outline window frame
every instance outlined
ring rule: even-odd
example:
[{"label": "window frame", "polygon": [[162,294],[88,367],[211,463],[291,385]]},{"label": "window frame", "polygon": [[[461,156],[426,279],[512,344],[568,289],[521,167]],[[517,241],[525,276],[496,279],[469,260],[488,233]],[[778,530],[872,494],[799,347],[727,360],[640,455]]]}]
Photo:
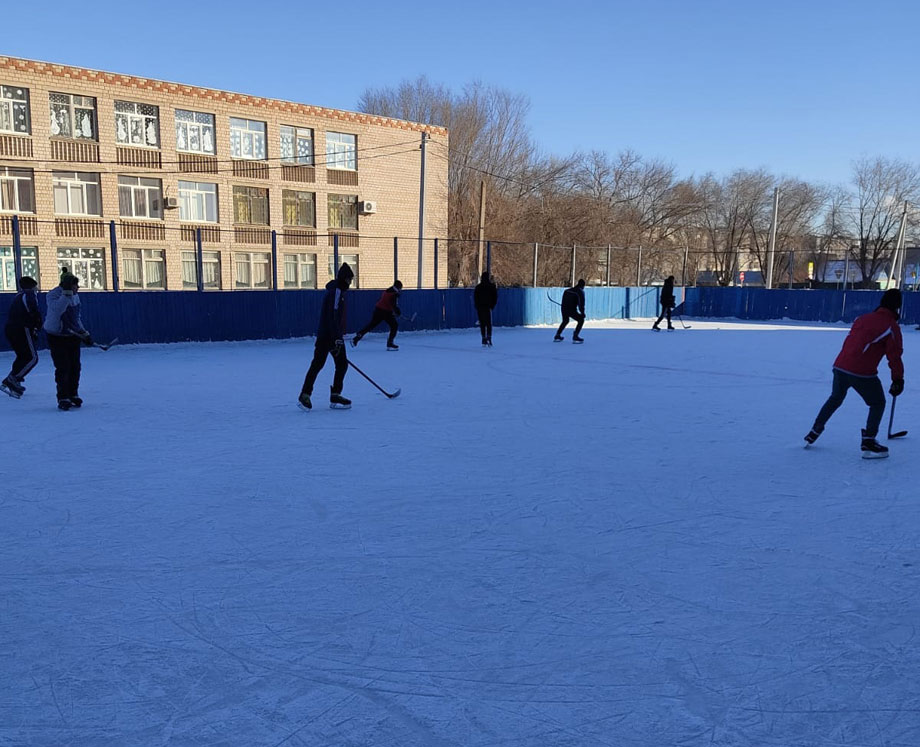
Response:
[{"label": "window frame", "polygon": [[[164,220],[162,180],[153,178],[129,175],[118,175],[118,191],[119,213],[120,217],[125,218],[148,220]],[[144,205],[146,209],[146,215],[138,215],[136,209],[138,205],[138,195],[143,195]],[[126,214],[123,210],[125,198],[131,210],[131,214]],[[136,184],[125,183],[126,180],[134,180]],[[146,185],[140,183],[145,181],[155,183]],[[151,207],[156,205],[156,211]]]},{"label": "window frame", "polygon": [[[219,198],[219,184],[212,182],[197,182],[179,180],[178,184],[179,204],[179,222],[202,223],[217,225],[220,221]],[[206,197],[199,201],[195,195],[213,195],[214,205],[214,221],[207,220],[207,205],[208,201]],[[183,217],[183,212],[189,213],[192,206],[196,207],[200,206],[204,208],[203,218]],[[201,190],[202,185],[212,186],[213,190]],[[192,186],[183,187],[183,184]]]},{"label": "window frame", "polygon": [[[243,185],[233,185],[233,213],[234,225],[247,226],[270,226],[270,206],[269,201],[270,197],[268,188]],[[245,221],[240,219],[238,206],[246,204],[251,219],[254,213],[253,204],[256,199],[264,199],[264,212],[265,218],[264,222]]]},{"label": "window frame", "polygon": [[[98,113],[98,101],[96,97],[65,93],[56,91],[49,91],[49,107],[52,121],[51,126],[51,136],[57,138],[81,141],[86,140],[94,142],[99,142]],[[79,130],[80,134],[74,134],[78,131],[75,125],[75,111],[85,112],[89,111],[91,115],[91,126],[94,134],[87,136],[82,134],[82,124]],[[55,104],[60,107],[66,107],[69,119],[68,126],[70,130],[70,134],[54,133],[54,126],[60,127],[60,122],[55,119]],[[66,102],[55,102],[51,100],[55,96],[68,97]],[[92,101],[91,109],[84,101]],[[80,99],[79,106],[74,100]]]},{"label": "window frame", "polygon": [[[167,287],[166,266],[166,250],[154,248],[126,248],[121,250],[122,267],[121,286],[126,291],[165,291]],[[161,266],[159,270],[162,285],[152,285],[148,278],[150,268],[148,263],[155,262]],[[128,279],[134,274],[128,269],[128,261],[139,263],[140,281],[139,285]],[[137,257],[129,256],[135,254],[139,255]],[[159,255],[157,259],[151,255]]]},{"label": "window frame", "polygon": [[[359,270],[359,265],[360,255],[352,253],[345,254],[340,251],[339,256],[340,264],[347,262],[354,273],[354,277],[351,287],[356,290],[360,288],[359,279],[360,275]],[[335,254],[331,252],[328,256],[328,274],[330,279],[335,279],[336,269],[334,266]]]},{"label": "window frame", "polygon": [[[8,111],[9,121],[12,129],[8,129],[3,126],[4,117],[0,112],[0,132],[18,135],[27,136],[32,134],[32,128],[30,100],[30,89],[24,86],[15,86],[0,84],[0,108]],[[16,129],[16,122],[17,106],[24,110],[25,129]],[[17,98],[13,95],[5,95],[7,91],[17,91],[25,98]]]},{"label": "window frame", "polygon": [[[327,131],[325,136],[326,148],[326,168],[332,170],[357,171],[357,134]],[[351,148],[344,142],[341,138],[352,138]]]},{"label": "window frame", "polygon": [[[336,193],[327,193],[327,225],[330,230],[337,230],[358,231],[359,224],[358,219],[358,196]],[[339,221],[344,222],[344,212],[337,211],[338,220],[333,220],[333,213],[334,203],[340,205],[353,205],[354,221],[354,226],[338,225]],[[332,198],[347,198],[342,200],[332,200]]]},{"label": "window frame", "polygon": [[[23,169],[7,166],[0,166],[0,213],[7,214],[36,213],[35,194],[34,173],[33,169]],[[21,182],[29,182],[29,188],[28,197],[31,202],[31,208],[22,207]],[[9,193],[16,203],[10,207],[5,206],[4,194],[7,194],[4,184],[12,184]]]},{"label": "window frame", "polygon": [[[13,245],[0,246],[0,292],[7,292],[16,293],[19,289],[16,282],[15,253]],[[22,246],[20,250],[20,275],[33,277],[36,281],[40,280],[39,268],[38,247]]]},{"label": "window frame", "polygon": [[[318,287],[317,265],[317,253],[299,252],[286,252],[283,256],[283,271],[282,288],[294,290],[315,289]],[[303,275],[303,267],[312,267],[312,285],[305,285]],[[294,276],[293,280],[289,283],[288,278],[288,270],[290,265],[293,265],[293,272]],[[313,258],[311,261],[305,258]],[[293,258],[293,262],[288,261]]]},{"label": "window frame", "polygon": [[[202,267],[205,278],[203,286],[204,290],[221,290],[221,252],[205,249],[202,253]],[[182,268],[182,276],[183,290],[197,290],[198,284],[197,250],[181,250],[180,257]],[[187,255],[191,255],[191,263],[194,268],[194,281],[187,280],[185,269],[189,259]],[[207,267],[214,267],[217,271],[207,272]],[[208,280],[209,275],[213,277],[213,281]]]},{"label": "window frame", "polygon": [[[316,193],[305,190],[285,189],[282,189],[282,210],[283,226],[290,227],[297,227],[316,228]],[[299,218],[302,209],[301,206],[304,201],[301,195],[309,195],[312,199],[312,222],[289,222],[288,218],[289,210],[289,198],[296,201],[291,206],[296,217]]]},{"label": "window frame", "polygon": [[[176,148],[177,152],[194,153],[212,156],[216,155],[216,141],[217,131],[215,114],[177,108],[174,112],[174,118],[176,130]],[[203,145],[205,132],[210,131],[211,149],[206,151],[203,147],[196,149],[190,147],[192,130],[198,130],[198,145]],[[180,132],[183,127],[185,131],[186,147],[180,147]],[[193,115],[192,120],[179,120],[180,113]],[[197,117],[207,117],[211,119],[209,123],[198,121]]]},{"label": "window frame", "polygon": [[[58,275],[65,266],[69,268],[71,272],[80,279],[80,291],[95,291],[107,289],[107,249],[103,247],[86,247],[56,246],[56,255]],[[91,268],[96,262],[101,263],[101,271],[102,285],[93,287]],[[76,256],[62,257],[61,253],[66,251],[75,251],[80,253]],[[99,252],[98,256],[84,256],[88,252]]]},{"label": "window frame", "polygon": [[[279,129],[279,152],[282,164],[314,166],[315,162],[315,134],[313,128],[302,127],[294,125],[281,125]],[[285,130],[293,131],[290,134],[291,140],[290,145],[292,152],[290,156],[285,155]],[[298,144],[303,141],[309,142],[309,155],[300,155]],[[302,137],[300,133],[309,133],[309,137]]]},{"label": "window frame", "polygon": [[[263,161],[268,159],[267,138],[267,122],[230,116],[230,149],[232,158],[240,160],[250,160]],[[245,155],[244,146],[248,139],[250,146],[250,155]],[[256,155],[256,142],[261,144],[261,155]],[[234,137],[239,137],[239,142],[234,144]],[[260,125],[261,129],[251,127],[251,125]],[[238,123],[246,123],[244,128]]]},{"label": "window frame", "polygon": [[[142,148],[157,150],[161,148],[160,127],[160,106],[141,102],[122,100],[114,100],[115,141],[118,146]],[[141,131],[143,135],[143,142],[133,142],[134,126],[137,122],[141,122]],[[119,135],[119,125],[122,124],[121,120],[125,120],[126,134],[127,140],[120,140]],[[151,120],[154,124],[155,141],[152,145],[149,141],[149,128]],[[148,107],[154,110],[154,114],[146,114],[140,111],[140,107]],[[119,105],[123,107],[133,107],[133,111],[125,108],[120,110]]]},{"label": "window frame", "polygon": [[[52,189],[53,213],[57,216],[99,217],[103,215],[102,193],[101,186],[101,175],[97,172],[53,171],[52,176]],[[94,185],[97,191],[96,198],[99,208],[98,213],[88,212],[77,213],[69,210],[72,204],[71,190],[79,186],[85,206],[89,206],[87,185]],[[68,212],[60,214],[57,210],[57,189],[62,186],[66,187]],[[95,181],[77,178],[81,174],[95,177]],[[72,174],[74,178],[63,178]]]},{"label": "window frame", "polygon": [[[272,290],[272,276],[271,253],[258,251],[234,251],[233,256],[234,274],[233,281],[235,290]],[[255,275],[254,270],[256,266],[256,257],[263,257],[265,262],[259,261],[258,265],[265,265],[265,285],[255,285],[253,279]],[[241,285],[239,274],[240,260],[245,256],[249,281],[248,285]]]}]

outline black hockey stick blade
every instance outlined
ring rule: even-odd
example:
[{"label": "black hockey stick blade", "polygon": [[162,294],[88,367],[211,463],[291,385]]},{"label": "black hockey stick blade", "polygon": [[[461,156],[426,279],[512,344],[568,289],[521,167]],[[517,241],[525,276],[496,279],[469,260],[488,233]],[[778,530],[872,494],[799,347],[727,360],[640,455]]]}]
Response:
[{"label": "black hockey stick blade", "polygon": [[356,365],[351,360],[347,360],[348,364],[353,368],[368,381],[389,399],[393,399],[397,397],[401,394],[401,389],[397,389],[395,392],[391,393],[385,390],[365,373]]},{"label": "black hockey stick blade", "polygon": [[890,412],[888,431],[887,437],[889,440],[906,436],[908,432],[907,430],[900,431],[895,433],[892,432],[894,413],[897,399],[896,395],[892,397],[892,402]]},{"label": "black hockey stick blade", "polygon": [[906,430],[888,434],[888,439],[893,439],[905,437],[908,433],[909,432]]},{"label": "black hockey stick blade", "polygon": [[558,306],[561,306],[561,303],[552,298],[549,294],[550,293],[547,293],[547,297],[550,301]]},{"label": "black hockey stick blade", "polygon": [[118,343],[119,339],[118,336],[111,341],[107,344],[94,343],[93,346],[100,349],[104,351],[108,351],[112,347]]}]

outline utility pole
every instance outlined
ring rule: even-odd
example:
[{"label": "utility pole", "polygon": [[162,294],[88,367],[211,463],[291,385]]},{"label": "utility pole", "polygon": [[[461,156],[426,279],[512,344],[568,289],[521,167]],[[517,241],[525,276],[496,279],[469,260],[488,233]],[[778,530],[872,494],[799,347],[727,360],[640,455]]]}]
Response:
[{"label": "utility pole", "polygon": [[772,222],[769,240],[768,259],[766,286],[769,290],[773,288],[774,267],[775,245],[777,230],[779,200],[779,188],[774,187],[773,203]]},{"label": "utility pole", "polygon": [[480,187],[479,227],[478,240],[478,268],[480,277],[483,270],[483,256],[485,215],[486,195],[486,186],[484,180],[481,180]]},{"label": "utility pole", "polygon": [[425,198],[425,177],[426,155],[426,147],[428,136],[427,132],[421,132],[421,146],[419,204],[418,254],[417,283],[418,290],[422,288],[423,250],[424,238]]},{"label": "utility pole", "polygon": [[[888,288],[894,287],[899,288],[901,279],[901,268],[899,265],[903,266],[903,247],[906,231],[907,217],[909,202],[905,201],[900,224],[891,272],[891,277],[889,277]],[[891,285],[894,280],[894,286]]]}]

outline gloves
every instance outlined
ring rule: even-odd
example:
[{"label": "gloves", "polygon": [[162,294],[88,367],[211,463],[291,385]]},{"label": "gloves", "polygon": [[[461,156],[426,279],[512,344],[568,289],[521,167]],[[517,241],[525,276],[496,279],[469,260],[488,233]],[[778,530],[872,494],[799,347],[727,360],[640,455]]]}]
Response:
[{"label": "gloves", "polygon": [[394,311],[395,311],[395,315],[398,317],[401,316],[401,311],[399,307],[396,307]]},{"label": "gloves", "polygon": [[332,351],[332,355],[337,358],[344,353],[344,339],[335,339],[334,346]]},{"label": "gloves", "polygon": [[80,336],[84,344],[88,347],[91,347],[95,344],[90,334],[87,332]]},{"label": "gloves", "polygon": [[893,380],[889,389],[889,393],[894,397],[899,396],[904,390],[904,379],[896,379]]}]

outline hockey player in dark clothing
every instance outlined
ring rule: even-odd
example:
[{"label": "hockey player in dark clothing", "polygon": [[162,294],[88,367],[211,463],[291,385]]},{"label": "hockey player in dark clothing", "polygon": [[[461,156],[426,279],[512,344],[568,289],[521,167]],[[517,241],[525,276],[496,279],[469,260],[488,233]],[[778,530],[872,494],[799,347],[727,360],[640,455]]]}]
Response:
[{"label": "hockey player in dark clothing", "polygon": [[675,307],[674,282],[674,276],[672,275],[665,280],[661,290],[660,303],[662,308],[661,313],[657,320],[653,325],[652,330],[660,331],[659,325],[666,315],[668,328],[670,330],[676,329],[672,326],[671,311]]},{"label": "hockey player in dark clothing", "polygon": [[80,313],[79,280],[65,268],[62,274],[59,286],[51,290],[47,296],[47,314],[44,325],[50,351],[55,370],[58,406],[60,410],[68,410],[81,407],[83,402],[78,393],[81,373],[81,342],[89,347],[93,345],[92,337],[83,326]]},{"label": "hockey player in dark clothing", "polygon": [[554,341],[562,341],[564,338],[562,334],[570,319],[576,319],[577,325],[573,337],[573,343],[581,343],[585,342],[579,335],[585,320],[585,296],[584,291],[585,283],[584,279],[579,279],[577,285],[564,291],[561,304],[561,309],[563,320],[556,333]]},{"label": "hockey player in dark clothing", "polygon": [[488,272],[482,272],[480,283],[474,289],[474,304],[477,312],[479,324],[481,329],[482,345],[492,347],[492,313],[497,303],[497,287],[491,280]]},{"label": "hockey player in dark clothing", "polygon": [[813,444],[824,430],[826,423],[843,402],[848,390],[852,387],[870,408],[866,425],[862,432],[862,458],[888,458],[888,448],[878,443],[876,439],[887,401],[878,374],[878,365],[883,355],[887,357],[892,379],[889,393],[896,397],[904,390],[904,369],[902,359],[902,336],[898,322],[902,299],[899,289],[890,289],[885,292],[877,309],[856,319],[833,366],[833,378],[832,393],[821,409],[810,432],[804,437],[807,445]]},{"label": "hockey player in dark clothing", "polygon": [[0,384],[0,390],[18,399],[24,394],[25,388],[22,384],[27,374],[37,365],[38,357],[35,346],[39,329],[43,322],[37,303],[37,282],[31,277],[25,276],[20,279],[20,291],[11,304],[5,329],[5,335],[16,355],[10,373]]},{"label": "hockey player in dark clothing", "polygon": [[347,409],[351,407],[351,401],[341,395],[348,364],[344,342],[346,318],[346,293],[354,277],[354,273],[347,263],[343,263],[338,271],[336,279],[329,282],[326,287],[316,334],[316,339],[313,359],[304,381],[298,400],[301,408],[307,410],[312,408],[311,397],[316,378],[326,363],[328,355],[332,354],[335,365],[334,377],[330,395],[330,407],[335,408]]},{"label": "hockey player in dark clothing", "polygon": [[387,342],[387,350],[398,350],[395,340],[398,328],[397,317],[401,315],[401,311],[398,305],[398,300],[403,284],[397,279],[394,284],[383,292],[375,307],[370,322],[355,335],[352,340],[352,345],[356,346],[364,336],[378,326],[382,322],[386,322],[390,330]]}]

